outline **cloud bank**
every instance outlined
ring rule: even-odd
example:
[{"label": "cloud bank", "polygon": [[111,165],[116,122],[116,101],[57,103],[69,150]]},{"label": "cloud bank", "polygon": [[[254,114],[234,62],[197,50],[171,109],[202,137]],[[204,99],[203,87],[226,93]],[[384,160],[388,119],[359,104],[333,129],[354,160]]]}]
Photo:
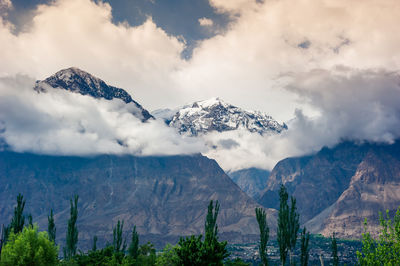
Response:
[{"label": "cloud bank", "polygon": [[137,107],[133,103],[127,104],[118,99],[111,100],[97,99],[60,89],[50,89],[45,93],[38,93],[33,90],[34,80],[26,76],[17,75],[13,78],[0,78],[0,135],[13,150],[23,152],[27,151],[39,153],[71,155],[118,154],[128,153],[142,156],[151,155],[191,154],[204,151],[203,144],[195,139],[183,138],[172,129],[168,127],[161,121],[150,120],[143,124],[133,113]]},{"label": "cloud bank", "polygon": [[[0,62],[1,91],[0,106],[0,131],[14,149],[67,154],[114,153],[131,153],[144,155],[201,152],[215,159],[227,170],[253,166],[270,169],[281,158],[313,152],[325,145],[333,145],[342,139],[352,139],[390,142],[400,137],[399,118],[400,94],[399,90],[400,48],[400,37],[397,26],[400,21],[400,3],[396,0],[334,0],[306,0],[302,1],[280,0],[253,1],[241,0],[209,0],[217,11],[229,14],[233,19],[226,29],[221,29],[216,36],[199,42],[189,60],[182,59],[185,43],[181,36],[169,36],[149,18],[142,25],[133,27],[125,23],[113,24],[110,4],[85,0],[57,0],[48,5],[40,5],[35,12],[32,22],[16,35],[3,13],[13,6],[11,1],[3,0],[0,6],[0,31]],[[281,121],[288,121],[289,130],[280,135],[262,136],[242,131],[210,134],[199,140],[184,139],[158,121],[140,125],[129,113],[129,108],[116,101],[108,102],[59,91],[47,94],[35,94],[28,88],[35,82],[20,73],[40,80],[69,66],[76,66],[101,78],[110,84],[127,89],[134,99],[149,109],[178,106],[183,103],[219,96],[228,102],[247,109],[264,111]]]}]

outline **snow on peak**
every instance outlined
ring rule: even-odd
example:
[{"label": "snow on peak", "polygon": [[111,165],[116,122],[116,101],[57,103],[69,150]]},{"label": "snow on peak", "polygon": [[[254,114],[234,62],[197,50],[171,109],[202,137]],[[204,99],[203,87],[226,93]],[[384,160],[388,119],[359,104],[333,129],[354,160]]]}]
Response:
[{"label": "snow on peak", "polygon": [[215,97],[210,99],[202,101],[198,101],[188,105],[186,105],[176,111],[176,113],[171,118],[166,120],[169,125],[178,129],[181,134],[187,134],[195,136],[199,134],[204,134],[211,131],[216,131],[220,132],[239,129],[246,129],[251,132],[256,132],[260,134],[279,133],[288,127],[284,124],[280,124],[270,116],[264,113],[257,111],[247,111],[225,102],[221,98]]},{"label": "snow on peak", "polygon": [[37,81],[34,89],[39,92],[46,92],[46,88],[50,87],[64,89],[73,92],[91,96],[95,98],[102,98],[108,100],[119,99],[127,103],[133,103],[139,109],[139,113],[141,113],[141,119],[145,121],[150,118],[153,118],[148,111],[144,109],[141,105],[134,101],[130,95],[123,89],[107,85],[104,81],[86,72],[75,67],[74,67],[61,70],[42,81]]}]

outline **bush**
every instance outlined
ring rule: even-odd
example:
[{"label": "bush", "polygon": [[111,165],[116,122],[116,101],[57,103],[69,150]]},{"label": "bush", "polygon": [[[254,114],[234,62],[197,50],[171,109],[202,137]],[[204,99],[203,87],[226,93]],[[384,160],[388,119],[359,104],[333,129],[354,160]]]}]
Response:
[{"label": "bush", "polygon": [[365,220],[365,233],[362,234],[363,239],[362,242],[363,243],[362,252],[357,252],[357,255],[360,265],[400,265],[400,207],[396,213],[393,221],[390,219],[388,210],[386,213],[386,220],[380,212],[380,221],[381,231],[378,239],[376,240],[372,238],[371,234],[367,232],[366,227],[367,224]]},{"label": "bush", "polygon": [[0,265],[53,265],[57,264],[58,247],[54,243],[49,240],[47,232],[38,232],[37,226],[32,227],[24,227],[22,232],[15,234],[12,231],[8,240],[2,250]]}]

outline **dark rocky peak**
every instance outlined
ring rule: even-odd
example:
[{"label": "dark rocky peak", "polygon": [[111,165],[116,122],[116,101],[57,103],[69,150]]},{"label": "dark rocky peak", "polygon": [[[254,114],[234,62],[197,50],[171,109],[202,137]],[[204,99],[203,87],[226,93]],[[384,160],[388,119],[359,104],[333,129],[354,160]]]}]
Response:
[{"label": "dark rocky peak", "polygon": [[39,92],[46,92],[48,87],[64,89],[69,91],[91,96],[97,99],[102,98],[108,100],[119,99],[127,103],[133,103],[139,109],[142,116],[140,120],[145,121],[154,117],[138,103],[132,99],[128,92],[123,89],[111,86],[107,84],[102,80],[84,71],[74,67],[64,69],[59,71],[53,75],[41,81],[37,81],[34,89]]}]

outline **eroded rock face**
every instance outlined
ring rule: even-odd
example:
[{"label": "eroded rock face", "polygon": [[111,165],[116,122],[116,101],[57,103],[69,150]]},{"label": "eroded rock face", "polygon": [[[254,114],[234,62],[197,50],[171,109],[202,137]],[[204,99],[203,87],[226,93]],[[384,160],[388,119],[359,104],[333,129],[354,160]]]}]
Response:
[{"label": "eroded rock face", "polygon": [[325,235],[331,235],[334,231],[338,236],[345,237],[360,237],[363,230],[364,219],[368,220],[368,230],[376,235],[379,231],[379,211],[385,215],[386,210],[389,210],[389,214],[392,218],[400,204],[400,165],[399,154],[395,155],[380,151],[370,151],[360,164],[351,180],[350,185],[341,195],[334,205],[328,217],[322,223],[320,232]]},{"label": "eroded rock face", "polygon": [[265,191],[258,201],[266,207],[277,208],[279,203],[277,191],[282,183],[288,188],[289,193],[296,197],[302,223],[313,233],[321,233],[328,236],[335,232],[341,237],[354,238],[360,238],[363,230],[363,223],[365,218],[369,219],[372,231],[376,231],[378,222],[378,212],[388,209],[392,215],[400,204],[400,141],[390,145],[365,143],[360,145],[349,142],[345,142],[331,149],[325,148],[313,155],[295,158],[290,158],[280,161],[271,172]]},{"label": "eroded rock face", "polygon": [[269,175],[270,175],[270,171],[262,169],[256,168],[247,168],[236,171],[230,172],[228,174],[237,185],[247,194],[251,197],[255,198],[259,197],[259,193],[265,189]]},{"label": "eroded rock face", "polygon": [[[234,184],[215,161],[201,155],[185,156],[153,157],[116,156],[106,155],[91,157],[51,156],[17,153],[4,151],[0,153],[0,224],[9,224],[17,194],[22,193],[26,199],[26,213],[33,214],[33,221],[38,223],[40,229],[45,230],[47,226],[47,216],[51,209],[54,210],[57,229],[57,243],[64,243],[67,220],[69,216],[69,199],[75,194],[79,194],[78,219],[79,239],[80,247],[87,248],[93,235],[99,236],[99,243],[105,243],[112,240],[112,226],[116,224],[118,219],[125,221],[124,227],[127,235],[135,224],[143,241],[151,240],[160,247],[167,242],[173,242],[183,235],[199,234],[203,232],[206,210],[210,199],[219,200],[221,206],[218,222],[221,238],[234,242],[243,242],[258,239],[258,227],[255,217],[254,210],[257,204]],[[268,220],[272,228],[276,227],[276,211],[268,210]]]}]

